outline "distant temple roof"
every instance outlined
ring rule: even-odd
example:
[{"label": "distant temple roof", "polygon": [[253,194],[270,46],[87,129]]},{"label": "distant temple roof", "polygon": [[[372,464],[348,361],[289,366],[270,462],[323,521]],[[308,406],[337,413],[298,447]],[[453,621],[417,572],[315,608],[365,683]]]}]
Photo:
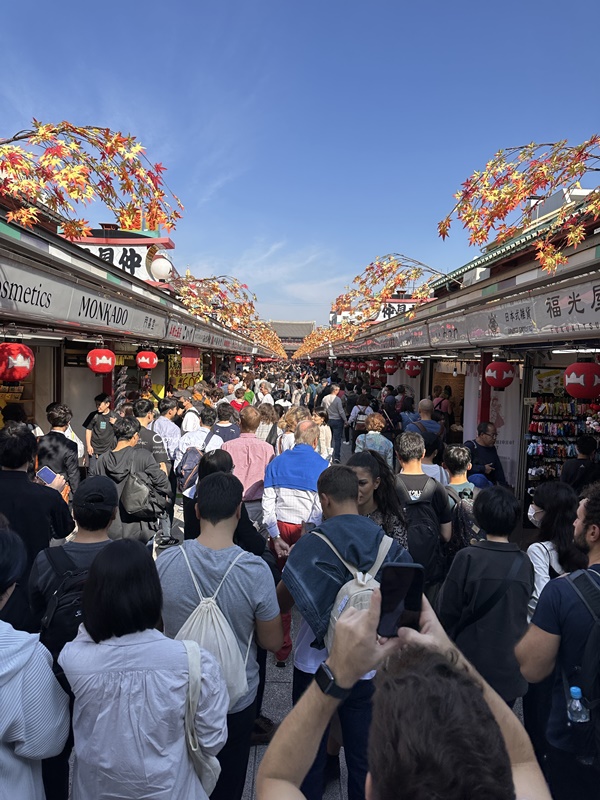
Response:
[{"label": "distant temple roof", "polygon": [[311,333],[315,328],[317,324],[313,321],[284,321],[270,320],[270,324],[278,335],[282,340],[299,339],[303,339]]}]

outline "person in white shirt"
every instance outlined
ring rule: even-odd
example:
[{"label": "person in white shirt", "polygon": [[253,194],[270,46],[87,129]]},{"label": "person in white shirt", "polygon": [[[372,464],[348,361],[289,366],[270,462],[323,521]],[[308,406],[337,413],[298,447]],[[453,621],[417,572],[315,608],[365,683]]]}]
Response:
[{"label": "person in white shirt", "polygon": [[440,438],[429,436],[425,436],[425,455],[422,460],[421,466],[423,473],[435,478],[438,482],[445,486],[448,485],[448,476],[444,467],[434,463],[438,453],[444,448]]},{"label": "person in white shirt", "polygon": [[340,398],[339,397],[340,387],[336,384],[332,384],[330,393],[323,398],[322,402],[322,406],[328,415],[328,424],[332,431],[333,445],[333,459],[334,463],[339,463],[341,455],[341,444],[344,427],[348,424],[348,420]]},{"label": "person in white shirt", "polygon": [[178,401],[180,409],[183,409],[181,427],[182,433],[198,430],[200,426],[200,413],[192,402],[193,394],[187,390],[178,390],[172,394]]},{"label": "person in white shirt", "polygon": [[257,406],[263,403],[268,403],[272,405],[274,404],[274,400],[271,394],[271,388],[269,383],[265,381],[262,381],[259,386],[259,390],[256,395],[255,403]]}]

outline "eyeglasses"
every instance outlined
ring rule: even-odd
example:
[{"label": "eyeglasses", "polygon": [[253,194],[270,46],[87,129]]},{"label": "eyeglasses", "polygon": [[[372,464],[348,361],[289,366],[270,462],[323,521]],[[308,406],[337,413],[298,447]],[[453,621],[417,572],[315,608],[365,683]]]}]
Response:
[{"label": "eyeglasses", "polygon": [[495,439],[497,438],[497,433],[495,432],[492,433],[488,432],[484,434],[484,435],[490,438]]}]

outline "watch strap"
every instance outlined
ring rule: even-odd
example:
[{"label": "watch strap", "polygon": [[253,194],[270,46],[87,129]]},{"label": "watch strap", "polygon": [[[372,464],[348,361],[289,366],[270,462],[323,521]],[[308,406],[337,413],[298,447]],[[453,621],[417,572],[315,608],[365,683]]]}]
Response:
[{"label": "watch strap", "polygon": [[335,681],[335,677],[327,664],[323,661],[319,666],[315,674],[315,681],[322,692],[326,695],[339,700],[344,700],[351,694],[351,689],[346,689],[339,686]]}]

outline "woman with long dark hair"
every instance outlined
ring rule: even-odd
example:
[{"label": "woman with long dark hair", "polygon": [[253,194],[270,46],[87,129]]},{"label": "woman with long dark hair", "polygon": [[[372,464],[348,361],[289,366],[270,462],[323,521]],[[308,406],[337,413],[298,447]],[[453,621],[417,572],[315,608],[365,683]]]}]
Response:
[{"label": "woman with long dark hair", "polygon": [[[533,615],[540,595],[544,587],[551,579],[587,566],[587,556],[576,548],[573,541],[573,524],[577,514],[578,496],[570,485],[557,481],[549,481],[541,484],[535,490],[528,512],[528,518],[539,531],[535,541],[529,546],[527,553],[534,567],[534,588],[529,604],[529,621]],[[554,673],[539,683],[530,685],[527,693],[523,698],[524,725],[529,735],[540,764],[547,758],[548,746],[545,734],[551,705]]]},{"label": "woman with long dark hair", "polygon": [[358,477],[359,485],[358,508],[361,515],[368,517],[381,526],[385,533],[398,541],[407,549],[407,527],[404,513],[396,492],[393,473],[382,456],[376,452],[367,450],[355,453],[348,461],[346,465],[352,468]]},{"label": "woman with long dark hair", "polygon": [[531,620],[541,592],[548,581],[558,576],[587,566],[587,557],[575,547],[573,540],[573,524],[577,514],[578,500],[577,495],[570,485],[556,481],[549,481],[541,484],[535,490],[528,513],[529,519],[539,531],[533,544],[528,548],[527,553],[534,566],[535,576],[534,590],[529,605],[529,620]]}]

